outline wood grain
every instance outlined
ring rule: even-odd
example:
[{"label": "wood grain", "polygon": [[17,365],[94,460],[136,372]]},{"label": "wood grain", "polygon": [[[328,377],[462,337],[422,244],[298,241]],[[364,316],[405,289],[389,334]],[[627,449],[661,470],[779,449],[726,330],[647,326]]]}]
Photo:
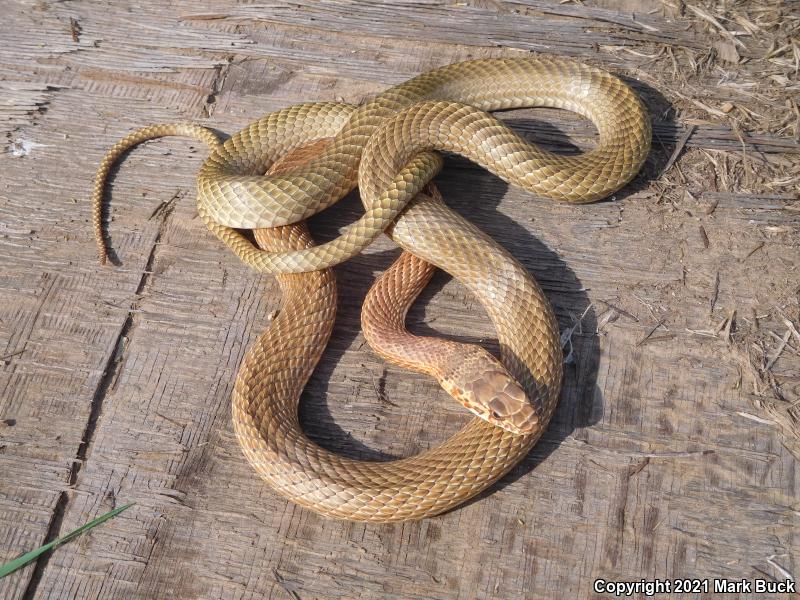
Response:
[{"label": "wood grain", "polygon": [[[401,598],[424,599],[591,597],[594,578],[634,580],[662,577],[780,577],[767,558],[800,575],[798,444],[771,385],[791,404],[800,394],[800,340],[792,340],[760,382],[750,380],[739,351],[772,353],[785,330],[780,314],[797,323],[798,216],[796,195],[779,184],[775,169],[792,169],[800,150],[793,137],[764,130],[742,131],[678,95],[715,110],[722,99],[754,107],[753,86],[727,87],[665,67],[653,75],[652,55],[700,51],[718,38],[698,21],[656,4],[554,2],[266,3],[199,2],[33,3],[12,0],[0,7],[0,124],[6,151],[0,154],[0,492],[0,562],[11,558],[130,500],[137,506],[25,569],[0,580],[0,598]],[[239,451],[230,423],[230,392],[242,355],[281,304],[276,282],[246,270],[205,231],[193,208],[193,176],[206,151],[193,142],[175,139],[152,142],[132,153],[113,179],[111,241],[123,265],[103,268],[95,260],[88,201],[94,169],[108,146],[134,128],[159,121],[192,120],[231,133],[266,112],[297,102],[340,99],[355,103],[428,68],[472,57],[520,55],[531,50],[578,56],[630,78],[654,116],[655,148],[642,176],[610,202],[570,207],[530,197],[460,159],[450,158],[438,182],[447,202],[503,243],[541,282],[574,346],[561,402],[550,429],[528,458],[489,493],[446,515],[419,523],[379,526],[328,521],[284,501],[253,475]],[[301,419],[310,436],[326,447],[355,458],[374,459],[409,455],[437,444],[469,418],[433,381],[384,364],[366,346],[359,330],[359,304],[375,276],[399,254],[385,238],[337,270],[341,293],[339,321],[330,345],[302,400]],[[496,350],[494,335],[478,303],[440,273],[409,318],[414,330],[481,342]],[[562,152],[591,147],[593,127],[560,111],[532,110],[502,114],[527,137]],[[328,239],[360,212],[356,197],[312,219],[315,235]],[[672,149],[690,125],[696,126],[675,164],[664,170]],[[754,81],[756,67],[741,65],[736,82]],[[724,319],[737,314],[726,338]],[[740,56],[761,56],[754,45]]]}]

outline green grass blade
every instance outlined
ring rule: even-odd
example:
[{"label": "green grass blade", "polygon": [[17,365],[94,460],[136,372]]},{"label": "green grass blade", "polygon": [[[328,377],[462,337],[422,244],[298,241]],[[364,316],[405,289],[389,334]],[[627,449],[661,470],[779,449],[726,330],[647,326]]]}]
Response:
[{"label": "green grass blade", "polygon": [[33,561],[46,552],[62,544],[92,528],[114,517],[134,504],[135,503],[131,502],[115,509],[89,522],[69,533],[40,547],[40,548],[24,554],[0,567],[0,579]]}]

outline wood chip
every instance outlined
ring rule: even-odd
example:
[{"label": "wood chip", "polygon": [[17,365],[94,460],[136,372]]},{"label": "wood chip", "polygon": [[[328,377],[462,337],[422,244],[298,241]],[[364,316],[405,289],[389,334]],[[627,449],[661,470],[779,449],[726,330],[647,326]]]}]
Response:
[{"label": "wood chip", "polygon": [[792,334],[792,330],[787,330],[784,335],[780,338],[781,342],[765,366],[765,370],[770,370],[775,363],[780,357],[784,350]]},{"label": "wood chip", "polygon": [[657,329],[664,324],[664,319],[660,319],[656,324],[656,325],[651,328],[646,335],[635,344],[635,347],[639,347],[648,340]]},{"label": "wood chip", "polygon": [[762,242],[758,244],[752,249],[741,259],[740,258],[740,262],[742,262],[764,247],[764,242]]},{"label": "wood chip", "polygon": [[699,227],[699,231],[701,239],[705,248],[708,249],[710,245],[710,242],[707,233],[705,229],[701,224]]},{"label": "wood chip", "polygon": [[697,127],[696,125],[691,125],[681,136],[677,142],[674,150],[661,173],[662,176],[671,168],[679,156],[685,146]]},{"label": "wood chip", "polygon": [[82,30],[81,26],[76,19],[70,17],[70,31],[72,40],[77,44],[80,40],[80,34]]},{"label": "wood chip", "polygon": [[775,422],[770,420],[764,419],[755,415],[741,411],[737,411],[736,415],[737,414],[742,417],[762,424],[775,426]]},{"label": "wood chip", "polygon": [[713,312],[716,302],[718,298],[720,280],[719,271],[717,271],[715,275],[715,279],[713,287],[713,291],[712,296],[710,302],[710,312]]},{"label": "wood chip", "polygon": [[[734,44],[726,41],[721,41],[713,44],[719,58],[730,63],[737,64],[740,62],[741,58]],[[723,107],[723,112],[729,112],[729,110],[727,111]]]}]

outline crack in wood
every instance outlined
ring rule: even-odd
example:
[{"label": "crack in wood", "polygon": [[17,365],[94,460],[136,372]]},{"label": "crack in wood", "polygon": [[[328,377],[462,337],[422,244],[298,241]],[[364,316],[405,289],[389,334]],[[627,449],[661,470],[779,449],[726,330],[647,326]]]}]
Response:
[{"label": "crack in wood", "polygon": [[[132,303],[117,337],[91,401],[89,415],[77,450],[76,457],[72,462],[67,483],[71,489],[76,486],[79,474],[85,464],[91,447],[107,394],[119,376],[128,340],[134,325],[134,317],[137,313],[136,306],[151,280],[158,247],[165,231],[168,220],[174,209],[173,201],[179,192],[170,201],[160,206],[159,215],[161,219],[158,231],[152,245],[135,293],[137,300]],[[53,512],[43,544],[51,542],[59,536],[69,503],[70,497],[68,491],[62,491]],[[35,596],[53,551],[41,555],[35,564],[34,570],[23,594],[22,600],[32,600]]]},{"label": "crack in wood", "polygon": [[204,102],[201,111],[204,118],[212,117],[219,92],[221,92],[228,74],[230,65],[234,57],[233,55],[229,55],[226,59],[226,64],[214,66],[215,75],[211,85],[211,89]]},{"label": "crack in wood", "polygon": [[[68,505],[69,497],[67,491],[62,491],[60,494],[50,520],[43,545],[57,538],[60,532],[67,505]],[[33,600],[53,550],[43,554],[35,563],[35,567],[22,595],[22,600]]]}]

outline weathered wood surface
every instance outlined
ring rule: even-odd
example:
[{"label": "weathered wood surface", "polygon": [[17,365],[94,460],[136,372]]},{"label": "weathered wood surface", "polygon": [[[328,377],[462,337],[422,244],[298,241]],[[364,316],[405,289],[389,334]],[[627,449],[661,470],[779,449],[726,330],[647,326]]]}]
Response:
[{"label": "weathered wood surface", "polygon": [[[800,390],[798,314],[797,108],[791,49],[779,51],[786,29],[732,6],[726,34],[690,7],[647,2],[552,3],[531,2],[234,4],[227,2],[54,3],[11,1],[0,6],[0,121],[5,147],[0,164],[0,562],[51,539],[126,501],[137,506],[32,566],[0,581],[2,598],[591,598],[592,580],[673,577],[783,578],[779,568],[800,574],[797,406]],[[525,462],[480,499],[439,518],[385,527],[329,521],[285,502],[254,476],[241,455],[230,426],[229,398],[238,363],[281,302],[274,280],[248,272],[205,231],[193,211],[193,174],[206,151],[185,140],[160,140],[132,153],[114,179],[111,236],[122,267],[98,267],[90,227],[89,184],[102,153],[135,126],[190,119],[231,133],[265,112],[303,101],[340,99],[357,102],[428,68],[471,57],[516,56],[532,50],[582,57],[630,78],[654,115],[656,139],[645,173],[611,202],[573,207],[538,200],[457,159],[437,179],[448,202],[507,246],[540,279],[574,345],[560,406],[547,433]],[[468,418],[433,382],[385,365],[366,348],[358,328],[359,304],[374,277],[398,254],[384,239],[364,255],[336,269],[341,281],[340,319],[333,340],[303,399],[301,417],[309,433],[324,446],[356,458],[400,457],[429,447],[457,429]],[[417,332],[434,331],[492,344],[492,331],[477,303],[458,285],[439,275],[410,317]],[[504,115],[536,141],[560,150],[591,145],[592,127],[568,115],[540,110]],[[312,220],[315,233],[328,238],[359,212],[354,199]],[[674,166],[661,173],[688,127],[695,126]],[[765,30],[747,36],[738,14]],[[732,45],[743,63],[723,62]]]}]

